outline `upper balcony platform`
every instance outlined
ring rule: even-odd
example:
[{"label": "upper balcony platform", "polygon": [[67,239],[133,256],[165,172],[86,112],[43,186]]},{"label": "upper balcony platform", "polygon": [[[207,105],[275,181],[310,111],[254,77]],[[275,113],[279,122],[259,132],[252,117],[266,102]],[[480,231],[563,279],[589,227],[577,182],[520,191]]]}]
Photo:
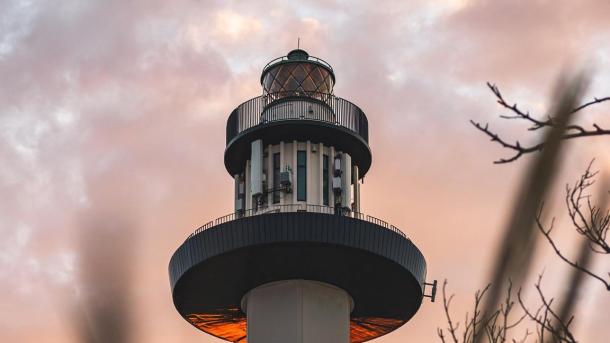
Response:
[{"label": "upper balcony platform", "polygon": [[327,93],[307,92],[283,92],[268,94],[251,99],[243,103],[233,110],[227,121],[226,134],[225,166],[231,175],[241,172],[250,155],[250,143],[257,139],[263,139],[264,144],[276,144],[282,141],[289,142],[293,140],[319,142],[333,146],[337,149],[349,153],[355,164],[359,166],[361,176],[365,175],[371,164],[371,153],[368,143],[368,121],[364,112],[356,105],[346,100]]}]

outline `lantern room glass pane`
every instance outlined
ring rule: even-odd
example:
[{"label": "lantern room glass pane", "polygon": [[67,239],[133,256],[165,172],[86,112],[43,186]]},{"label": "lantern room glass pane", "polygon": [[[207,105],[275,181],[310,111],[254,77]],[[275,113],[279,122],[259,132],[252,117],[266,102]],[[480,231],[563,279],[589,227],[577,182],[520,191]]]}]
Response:
[{"label": "lantern room glass pane", "polygon": [[294,63],[282,64],[271,68],[265,75],[263,79],[263,86],[265,94],[275,94],[274,99],[294,95],[306,95],[320,97],[314,93],[324,93],[328,94],[332,93],[333,82],[329,71],[322,67],[312,63],[306,62]]}]

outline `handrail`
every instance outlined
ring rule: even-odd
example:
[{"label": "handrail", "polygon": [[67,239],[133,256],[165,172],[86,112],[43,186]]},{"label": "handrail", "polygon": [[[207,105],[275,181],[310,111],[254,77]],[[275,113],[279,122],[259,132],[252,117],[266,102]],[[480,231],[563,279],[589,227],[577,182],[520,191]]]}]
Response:
[{"label": "handrail", "polygon": [[307,60],[290,60],[287,56],[283,56],[274,59],[269,62],[263,67],[262,74],[264,74],[268,69],[274,65],[279,62],[286,61],[300,62],[307,61],[311,61],[319,63],[324,66],[328,68],[331,72],[332,73],[334,73],[332,66],[329,63],[322,59],[314,56],[308,56]]},{"label": "handrail", "polygon": [[348,211],[343,208],[337,208],[329,206],[304,204],[285,204],[281,205],[273,205],[257,210],[251,209],[239,212],[234,212],[220,217],[201,226],[188,236],[187,241],[198,234],[212,227],[242,218],[275,213],[286,213],[301,212],[318,213],[332,215],[339,215],[353,218],[369,222],[384,228],[398,234],[403,237],[408,239],[406,235],[399,229],[395,226],[390,224],[385,221],[375,217],[358,212],[352,211]]},{"label": "handrail", "polygon": [[255,127],[266,124],[271,121],[265,117],[265,113],[273,112],[274,121],[302,120],[301,119],[320,121],[345,128],[358,134],[368,143],[368,121],[363,111],[356,105],[344,99],[325,93],[315,94],[311,92],[307,93],[276,94],[272,93],[254,98],[246,101],[233,110],[227,121],[226,134],[226,140],[227,144],[242,132]]}]

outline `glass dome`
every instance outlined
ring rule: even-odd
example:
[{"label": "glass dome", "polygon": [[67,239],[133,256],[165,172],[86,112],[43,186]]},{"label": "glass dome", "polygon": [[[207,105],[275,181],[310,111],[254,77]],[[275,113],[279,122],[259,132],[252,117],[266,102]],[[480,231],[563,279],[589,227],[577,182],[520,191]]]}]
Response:
[{"label": "glass dome", "polygon": [[264,69],[261,78],[264,94],[268,95],[274,99],[290,96],[307,96],[321,99],[326,97],[333,92],[334,81],[334,74],[329,64],[320,59],[308,55],[305,51],[297,49],[290,52],[287,56],[271,61]]}]

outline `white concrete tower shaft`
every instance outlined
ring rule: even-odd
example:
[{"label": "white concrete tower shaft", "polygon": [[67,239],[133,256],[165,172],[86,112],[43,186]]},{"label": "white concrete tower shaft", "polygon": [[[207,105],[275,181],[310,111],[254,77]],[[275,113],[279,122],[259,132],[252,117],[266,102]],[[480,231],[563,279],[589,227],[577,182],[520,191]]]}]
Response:
[{"label": "white concrete tower shaft", "polygon": [[353,302],[348,293],[341,289],[322,282],[303,280],[287,280],[270,283],[260,286],[247,293],[242,300],[242,310],[247,313],[247,335],[249,343],[348,343],[350,339],[350,313],[353,307]]}]

